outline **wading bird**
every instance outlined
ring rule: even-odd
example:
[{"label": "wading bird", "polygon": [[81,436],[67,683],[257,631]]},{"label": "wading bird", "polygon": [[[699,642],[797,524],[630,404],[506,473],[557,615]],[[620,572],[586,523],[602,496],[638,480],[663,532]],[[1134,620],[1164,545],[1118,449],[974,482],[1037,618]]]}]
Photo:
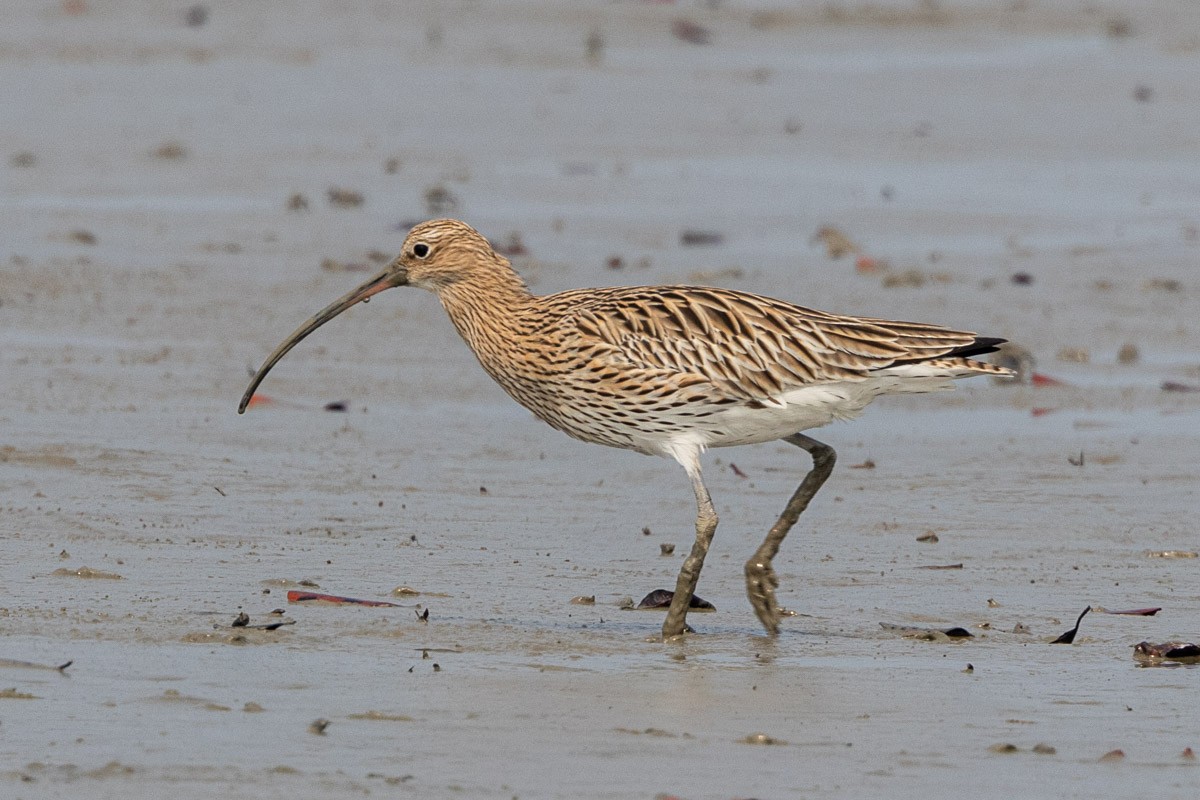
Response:
[{"label": "wading bird", "polygon": [[928,324],[836,315],[745,292],[696,286],[623,287],[575,290],[544,296],[533,295],[513,268],[477,231],[459,220],[439,219],[418,224],[407,235],[400,253],[383,272],[313,316],[282,343],[259,369],[240,402],[241,414],[269,370],[303,338],[348,308],[392,287],[413,286],[434,291],[457,330],[485,370],[504,390],[541,420],[578,440],[674,458],[689,475],[697,503],[696,540],[680,571],[662,632],[665,639],[687,631],[685,617],[719,519],[701,475],[700,456],[706,449],[782,439],[808,452],[814,464],[744,569],[748,598],[767,633],[777,635],[780,615],[775,596],[778,580],[771,563],[784,538],[832,471],[836,452],[801,431],[856,417],[878,395],[951,389],[951,380],[978,375],[1010,375],[1010,370],[971,358],[994,351],[1003,340]]}]

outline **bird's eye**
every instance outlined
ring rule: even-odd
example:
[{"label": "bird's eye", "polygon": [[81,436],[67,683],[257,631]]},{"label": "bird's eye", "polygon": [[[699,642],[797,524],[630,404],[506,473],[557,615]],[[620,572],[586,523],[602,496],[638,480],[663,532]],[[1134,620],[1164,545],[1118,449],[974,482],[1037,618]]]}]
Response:
[{"label": "bird's eye", "polygon": [[425,258],[429,255],[430,249],[428,245],[424,243],[418,243],[413,246],[412,253],[418,258]]}]

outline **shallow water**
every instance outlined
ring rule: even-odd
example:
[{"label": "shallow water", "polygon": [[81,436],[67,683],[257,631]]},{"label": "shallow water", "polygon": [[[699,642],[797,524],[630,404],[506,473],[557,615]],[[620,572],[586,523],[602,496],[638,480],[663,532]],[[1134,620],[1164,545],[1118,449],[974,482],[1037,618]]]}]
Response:
[{"label": "shallow water", "polygon": [[[0,100],[20,111],[1,135],[5,236],[0,255],[0,658],[70,666],[65,673],[0,665],[0,796],[22,797],[654,797],[1076,797],[1195,794],[1197,667],[1141,668],[1133,644],[1200,637],[1199,558],[1153,558],[1158,551],[1196,551],[1200,394],[1163,392],[1163,381],[1200,385],[1195,65],[1200,19],[1187,3],[1040,3],[1021,11],[967,1],[935,14],[903,2],[830,14],[824,3],[763,17],[757,3],[717,8],[628,3],[602,7],[313,4],[213,6],[203,28],[137,4],[17,4],[0,37]],[[394,252],[434,184],[451,190],[461,216],[501,243],[516,231],[530,253],[514,262],[537,290],[667,282],[718,283],[837,311],[942,322],[1019,340],[1062,388],[1001,387],[980,379],[947,394],[883,399],[860,420],[816,433],[839,451],[839,467],[775,560],[789,616],[777,641],[762,636],[744,595],[740,569],[809,464],[784,443],[711,452],[704,467],[722,521],[698,591],[719,610],[689,618],[699,635],[669,646],[655,640],[662,613],[620,610],[619,600],[670,586],[691,538],[692,494],[677,464],[574,442],[541,425],[486,379],[429,295],[394,291],[330,324],[281,362],[261,390],[275,402],[235,415],[249,372],[296,324],[378,268],[367,251]],[[808,241],[821,224],[835,224],[894,273],[917,269],[925,282],[896,288]],[[303,580],[329,593],[405,604],[397,608],[289,606],[285,592]],[[1049,646],[1087,606],[1164,609],[1154,618],[1088,614],[1073,646]],[[905,640],[878,623],[972,630],[969,642]],[[272,632],[229,628],[239,610],[261,624],[278,607],[297,623]],[[706,47],[671,37],[677,15],[713,30]],[[364,192],[361,208],[331,208],[325,192],[335,186]],[[682,247],[684,229],[722,233],[717,247]],[[606,41],[598,65],[588,65],[583,43],[592,28]],[[111,580],[60,575],[86,567],[122,576]],[[1137,363],[1116,363],[1123,343],[1138,345]],[[322,270],[324,257],[360,266],[352,272]],[[183,145],[182,159],[154,155],[168,141]],[[308,212],[285,210],[294,192],[308,198]],[[1086,350],[1086,363],[1058,358],[1064,347]],[[1134,35],[1108,35],[1118,17]],[[782,743],[746,744],[758,732]]]}]

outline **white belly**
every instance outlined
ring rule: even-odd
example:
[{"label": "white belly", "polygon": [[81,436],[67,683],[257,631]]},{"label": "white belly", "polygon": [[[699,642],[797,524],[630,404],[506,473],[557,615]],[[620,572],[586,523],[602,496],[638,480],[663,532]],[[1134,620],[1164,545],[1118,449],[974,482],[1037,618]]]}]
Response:
[{"label": "white belly", "polygon": [[799,388],[782,394],[772,403],[759,408],[744,404],[727,406],[701,420],[693,420],[674,437],[648,437],[636,442],[635,448],[646,452],[675,457],[679,447],[705,449],[767,442],[777,440],[806,430],[856,418],[880,394],[938,391],[953,388],[950,381],[941,376],[915,380],[911,377],[884,374],[859,382],[844,382]]}]

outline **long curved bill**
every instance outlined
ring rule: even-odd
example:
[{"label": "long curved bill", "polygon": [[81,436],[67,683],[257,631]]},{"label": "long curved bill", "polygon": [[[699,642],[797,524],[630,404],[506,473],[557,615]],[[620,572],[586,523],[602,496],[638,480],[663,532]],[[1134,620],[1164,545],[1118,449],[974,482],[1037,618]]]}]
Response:
[{"label": "long curved bill", "polygon": [[238,414],[244,413],[257,388],[275,364],[279,361],[297,344],[315,330],[344,311],[359,303],[367,300],[377,294],[391,288],[404,285],[407,281],[404,271],[391,268],[362,285],[320,311],[289,336],[266,360],[255,375],[240,401],[238,408]]}]

